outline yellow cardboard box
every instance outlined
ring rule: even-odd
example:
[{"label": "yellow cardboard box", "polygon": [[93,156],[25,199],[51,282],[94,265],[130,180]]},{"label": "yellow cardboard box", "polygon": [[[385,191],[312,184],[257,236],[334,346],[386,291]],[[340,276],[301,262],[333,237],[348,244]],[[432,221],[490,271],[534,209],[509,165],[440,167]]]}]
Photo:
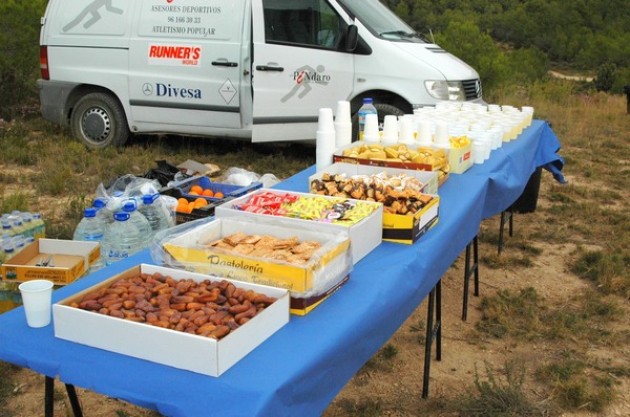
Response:
[{"label": "yellow cardboard box", "polygon": [[412,216],[406,215],[395,214],[383,212],[383,240],[399,243],[412,244],[418,240],[427,230],[436,225],[439,220],[439,195],[432,195],[433,199],[425,206]]},{"label": "yellow cardboard box", "polygon": [[[37,239],[14,256],[6,261],[1,267],[3,281],[10,282],[23,282],[36,279],[44,279],[52,281],[56,285],[66,285],[81,277],[100,256],[101,247],[99,242],[77,241],[53,239]],[[41,265],[43,261],[49,261],[48,265]]]}]

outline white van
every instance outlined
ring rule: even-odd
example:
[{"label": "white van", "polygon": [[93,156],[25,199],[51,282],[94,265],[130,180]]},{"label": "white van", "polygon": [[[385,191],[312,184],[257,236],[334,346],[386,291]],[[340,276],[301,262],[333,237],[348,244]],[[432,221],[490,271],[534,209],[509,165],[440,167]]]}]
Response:
[{"label": "white van", "polygon": [[318,108],[335,107],[338,100],[349,100],[354,115],[365,97],[373,97],[380,115],[411,113],[414,108],[446,100],[482,101],[480,78],[474,69],[436,45],[427,42],[377,0],[49,0],[45,15],[42,19],[40,60],[41,78],[39,82],[42,115],[50,121],[70,127],[73,134],[91,148],[123,144],[132,133],[166,133],[251,139],[255,142],[313,140],[316,131]]}]

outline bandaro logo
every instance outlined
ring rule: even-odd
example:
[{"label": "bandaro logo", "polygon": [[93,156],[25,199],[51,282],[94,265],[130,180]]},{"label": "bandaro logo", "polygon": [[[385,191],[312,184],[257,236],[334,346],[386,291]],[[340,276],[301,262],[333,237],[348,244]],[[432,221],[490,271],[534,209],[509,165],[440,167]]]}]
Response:
[{"label": "bandaro logo", "polygon": [[152,95],[153,93],[158,97],[168,97],[188,99],[202,99],[202,92],[200,89],[190,88],[183,88],[174,86],[170,84],[158,83],[155,84],[155,88],[152,88],[150,84],[146,83],[143,87],[143,93],[146,95]]},{"label": "bandaro logo", "polygon": [[331,76],[325,73],[325,68],[323,65],[319,65],[315,68],[308,65],[305,65],[294,70],[291,76],[294,83],[290,91],[285,96],[281,98],[281,102],[285,102],[296,96],[301,99],[309,93],[312,89],[311,85],[315,85],[327,86],[331,80]]},{"label": "bandaro logo", "polygon": [[202,48],[200,46],[192,45],[164,45],[150,44],[148,51],[148,64],[153,65],[164,65],[187,66],[198,66],[200,62]]}]

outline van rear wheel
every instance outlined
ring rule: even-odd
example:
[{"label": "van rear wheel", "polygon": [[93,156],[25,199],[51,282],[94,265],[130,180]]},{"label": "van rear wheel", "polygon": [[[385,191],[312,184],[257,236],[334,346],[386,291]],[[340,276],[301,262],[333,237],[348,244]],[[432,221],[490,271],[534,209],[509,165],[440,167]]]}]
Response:
[{"label": "van rear wheel", "polygon": [[71,118],[71,128],[73,135],[84,143],[88,148],[95,149],[101,149],[110,146],[122,146],[126,141],[130,133],[127,124],[126,116],[122,107],[116,99],[110,95],[105,93],[91,93],[84,96],[78,101],[74,107]]},{"label": "van rear wheel", "polygon": [[[384,117],[387,115],[401,116],[405,114],[404,111],[395,106],[389,104],[383,103],[374,103],[374,107],[377,109],[378,121],[381,128],[384,121]],[[358,140],[359,125],[358,122],[358,113],[355,113],[352,117],[352,140],[353,142]]]}]

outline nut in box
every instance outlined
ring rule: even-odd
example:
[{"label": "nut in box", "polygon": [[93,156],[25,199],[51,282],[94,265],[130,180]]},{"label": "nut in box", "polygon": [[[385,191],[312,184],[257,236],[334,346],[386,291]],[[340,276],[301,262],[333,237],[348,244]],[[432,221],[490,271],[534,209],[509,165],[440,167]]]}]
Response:
[{"label": "nut in box", "polygon": [[[141,264],[53,305],[55,337],[211,376],[218,376],[232,366],[289,321],[288,292],[284,290],[183,271]],[[178,349],[174,355],[173,346]]]}]

